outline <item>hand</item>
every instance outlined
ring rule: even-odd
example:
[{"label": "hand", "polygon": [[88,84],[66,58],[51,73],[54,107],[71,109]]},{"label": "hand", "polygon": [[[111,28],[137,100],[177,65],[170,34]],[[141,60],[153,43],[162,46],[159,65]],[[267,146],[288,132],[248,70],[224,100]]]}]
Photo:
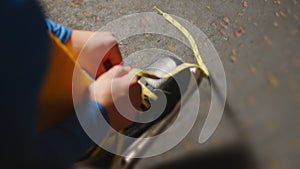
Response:
[{"label": "hand", "polygon": [[70,40],[66,43],[67,48],[72,52],[76,59],[78,58],[78,61],[82,68],[89,73],[93,77],[97,78],[109,69],[115,65],[119,65],[122,61],[122,59],[117,42],[116,38],[114,36],[111,32],[97,32],[85,31],[73,30]]},{"label": "hand", "polygon": [[[130,119],[134,119],[140,107],[141,103],[141,86],[137,82],[137,77],[127,73],[130,71],[130,67],[119,66],[115,66],[111,69],[105,73],[96,80],[90,87],[90,94],[91,99],[96,101],[103,105],[108,113],[110,124],[117,131],[125,128],[131,125],[133,122],[124,117],[129,117]],[[117,111],[121,110],[122,112]],[[128,98],[130,99],[128,102]]]}]

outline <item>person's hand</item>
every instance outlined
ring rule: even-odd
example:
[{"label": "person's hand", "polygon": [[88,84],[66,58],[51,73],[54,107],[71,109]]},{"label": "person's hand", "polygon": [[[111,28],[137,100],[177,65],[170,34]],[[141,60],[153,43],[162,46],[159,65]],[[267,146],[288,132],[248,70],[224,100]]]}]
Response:
[{"label": "person's hand", "polygon": [[86,71],[92,76],[96,78],[108,70],[115,65],[119,65],[122,61],[122,59],[117,42],[116,38],[114,36],[111,32],[97,32],[85,31],[73,30],[70,38],[66,45],[68,49],[72,52],[76,59],[78,58],[78,61],[82,68]]},{"label": "person's hand", "polygon": [[127,73],[130,71],[130,67],[128,67],[117,65],[119,66],[115,66],[107,72],[100,76],[90,87],[90,94],[91,99],[96,101],[103,105],[108,113],[109,121],[111,126],[117,131],[125,128],[129,126],[133,123],[130,119],[134,119],[140,107],[141,103],[141,86],[137,82],[138,78],[134,75]]}]

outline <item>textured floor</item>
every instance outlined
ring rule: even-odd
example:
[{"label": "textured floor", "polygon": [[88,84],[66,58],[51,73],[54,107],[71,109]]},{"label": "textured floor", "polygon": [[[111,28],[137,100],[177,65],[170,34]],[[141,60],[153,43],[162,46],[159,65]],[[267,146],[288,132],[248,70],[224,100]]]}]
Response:
[{"label": "textured floor", "polygon": [[[292,169],[299,168],[300,146],[299,124],[300,92],[300,0],[260,0],[244,2],[237,0],[143,0],[136,1],[131,0],[41,0],[46,14],[50,18],[73,29],[98,30],[107,23],[125,15],[142,12],[152,12],[154,4],[169,13],[186,19],[202,30],[214,45],[223,63],[227,79],[228,99],[235,112],[232,117],[225,114],[215,134],[208,142],[203,145],[197,143],[197,139],[209,105],[209,88],[206,82],[201,87],[201,102],[200,115],[195,126],[186,139],[173,149],[162,155],[155,157],[140,160],[135,168],[205,168],[206,165],[210,168],[246,168],[252,165],[252,160],[257,164],[255,168],[274,169]],[[141,35],[128,38],[119,43],[124,58],[136,51],[153,47],[158,47],[165,50],[170,50],[187,61],[193,54],[184,45],[173,39],[154,35],[145,36]],[[237,135],[240,131],[247,136],[246,145],[240,145]],[[234,124],[236,119],[239,124]],[[123,26],[119,26],[121,31]]]}]

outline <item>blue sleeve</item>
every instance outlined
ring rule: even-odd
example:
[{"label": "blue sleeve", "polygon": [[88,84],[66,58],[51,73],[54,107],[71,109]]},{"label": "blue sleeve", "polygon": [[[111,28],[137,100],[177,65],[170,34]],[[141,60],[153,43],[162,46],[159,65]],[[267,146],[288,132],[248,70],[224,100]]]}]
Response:
[{"label": "blue sleeve", "polygon": [[103,105],[99,104],[101,103],[96,102],[98,108],[102,115],[106,121],[107,122],[109,123],[109,119],[108,114],[106,110]]},{"label": "blue sleeve", "polygon": [[55,22],[51,20],[46,18],[45,20],[48,31],[54,34],[62,43],[66,44],[67,42],[70,38],[72,31],[71,29],[58,24]]}]

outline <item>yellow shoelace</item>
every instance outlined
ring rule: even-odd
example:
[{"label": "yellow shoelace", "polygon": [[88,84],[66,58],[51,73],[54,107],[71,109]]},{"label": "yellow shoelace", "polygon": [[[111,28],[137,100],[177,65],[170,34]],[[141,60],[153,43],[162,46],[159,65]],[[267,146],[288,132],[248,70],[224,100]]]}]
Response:
[{"label": "yellow shoelace", "polygon": [[[170,72],[162,76],[157,76],[144,70],[133,68],[129,73],[133,74],[139,77],[144,77],[154,79],[158,79],[169,78],[173,76],[179,72],[188,68],[194,68],[198,69],[202,71],[206,77],[209,77],[209,73],[207,68],[203,61],[199,51],[198,46],[192,35],[188,32],[186,28],[185,28],[178,22],[172,17],[155,6],[154,5],[154,10],[155,10],[160,14],[169,22],[185,35],[192,47],[193,52],[198,64],[188,63],[184,63],[178,66]],[[149,108],[150,104],[143,99],[147,97],[153,100],[157,100],[157,96],[152,92],[143,84],[139,82],[142,88],[142,103],[145,107]]]}]

